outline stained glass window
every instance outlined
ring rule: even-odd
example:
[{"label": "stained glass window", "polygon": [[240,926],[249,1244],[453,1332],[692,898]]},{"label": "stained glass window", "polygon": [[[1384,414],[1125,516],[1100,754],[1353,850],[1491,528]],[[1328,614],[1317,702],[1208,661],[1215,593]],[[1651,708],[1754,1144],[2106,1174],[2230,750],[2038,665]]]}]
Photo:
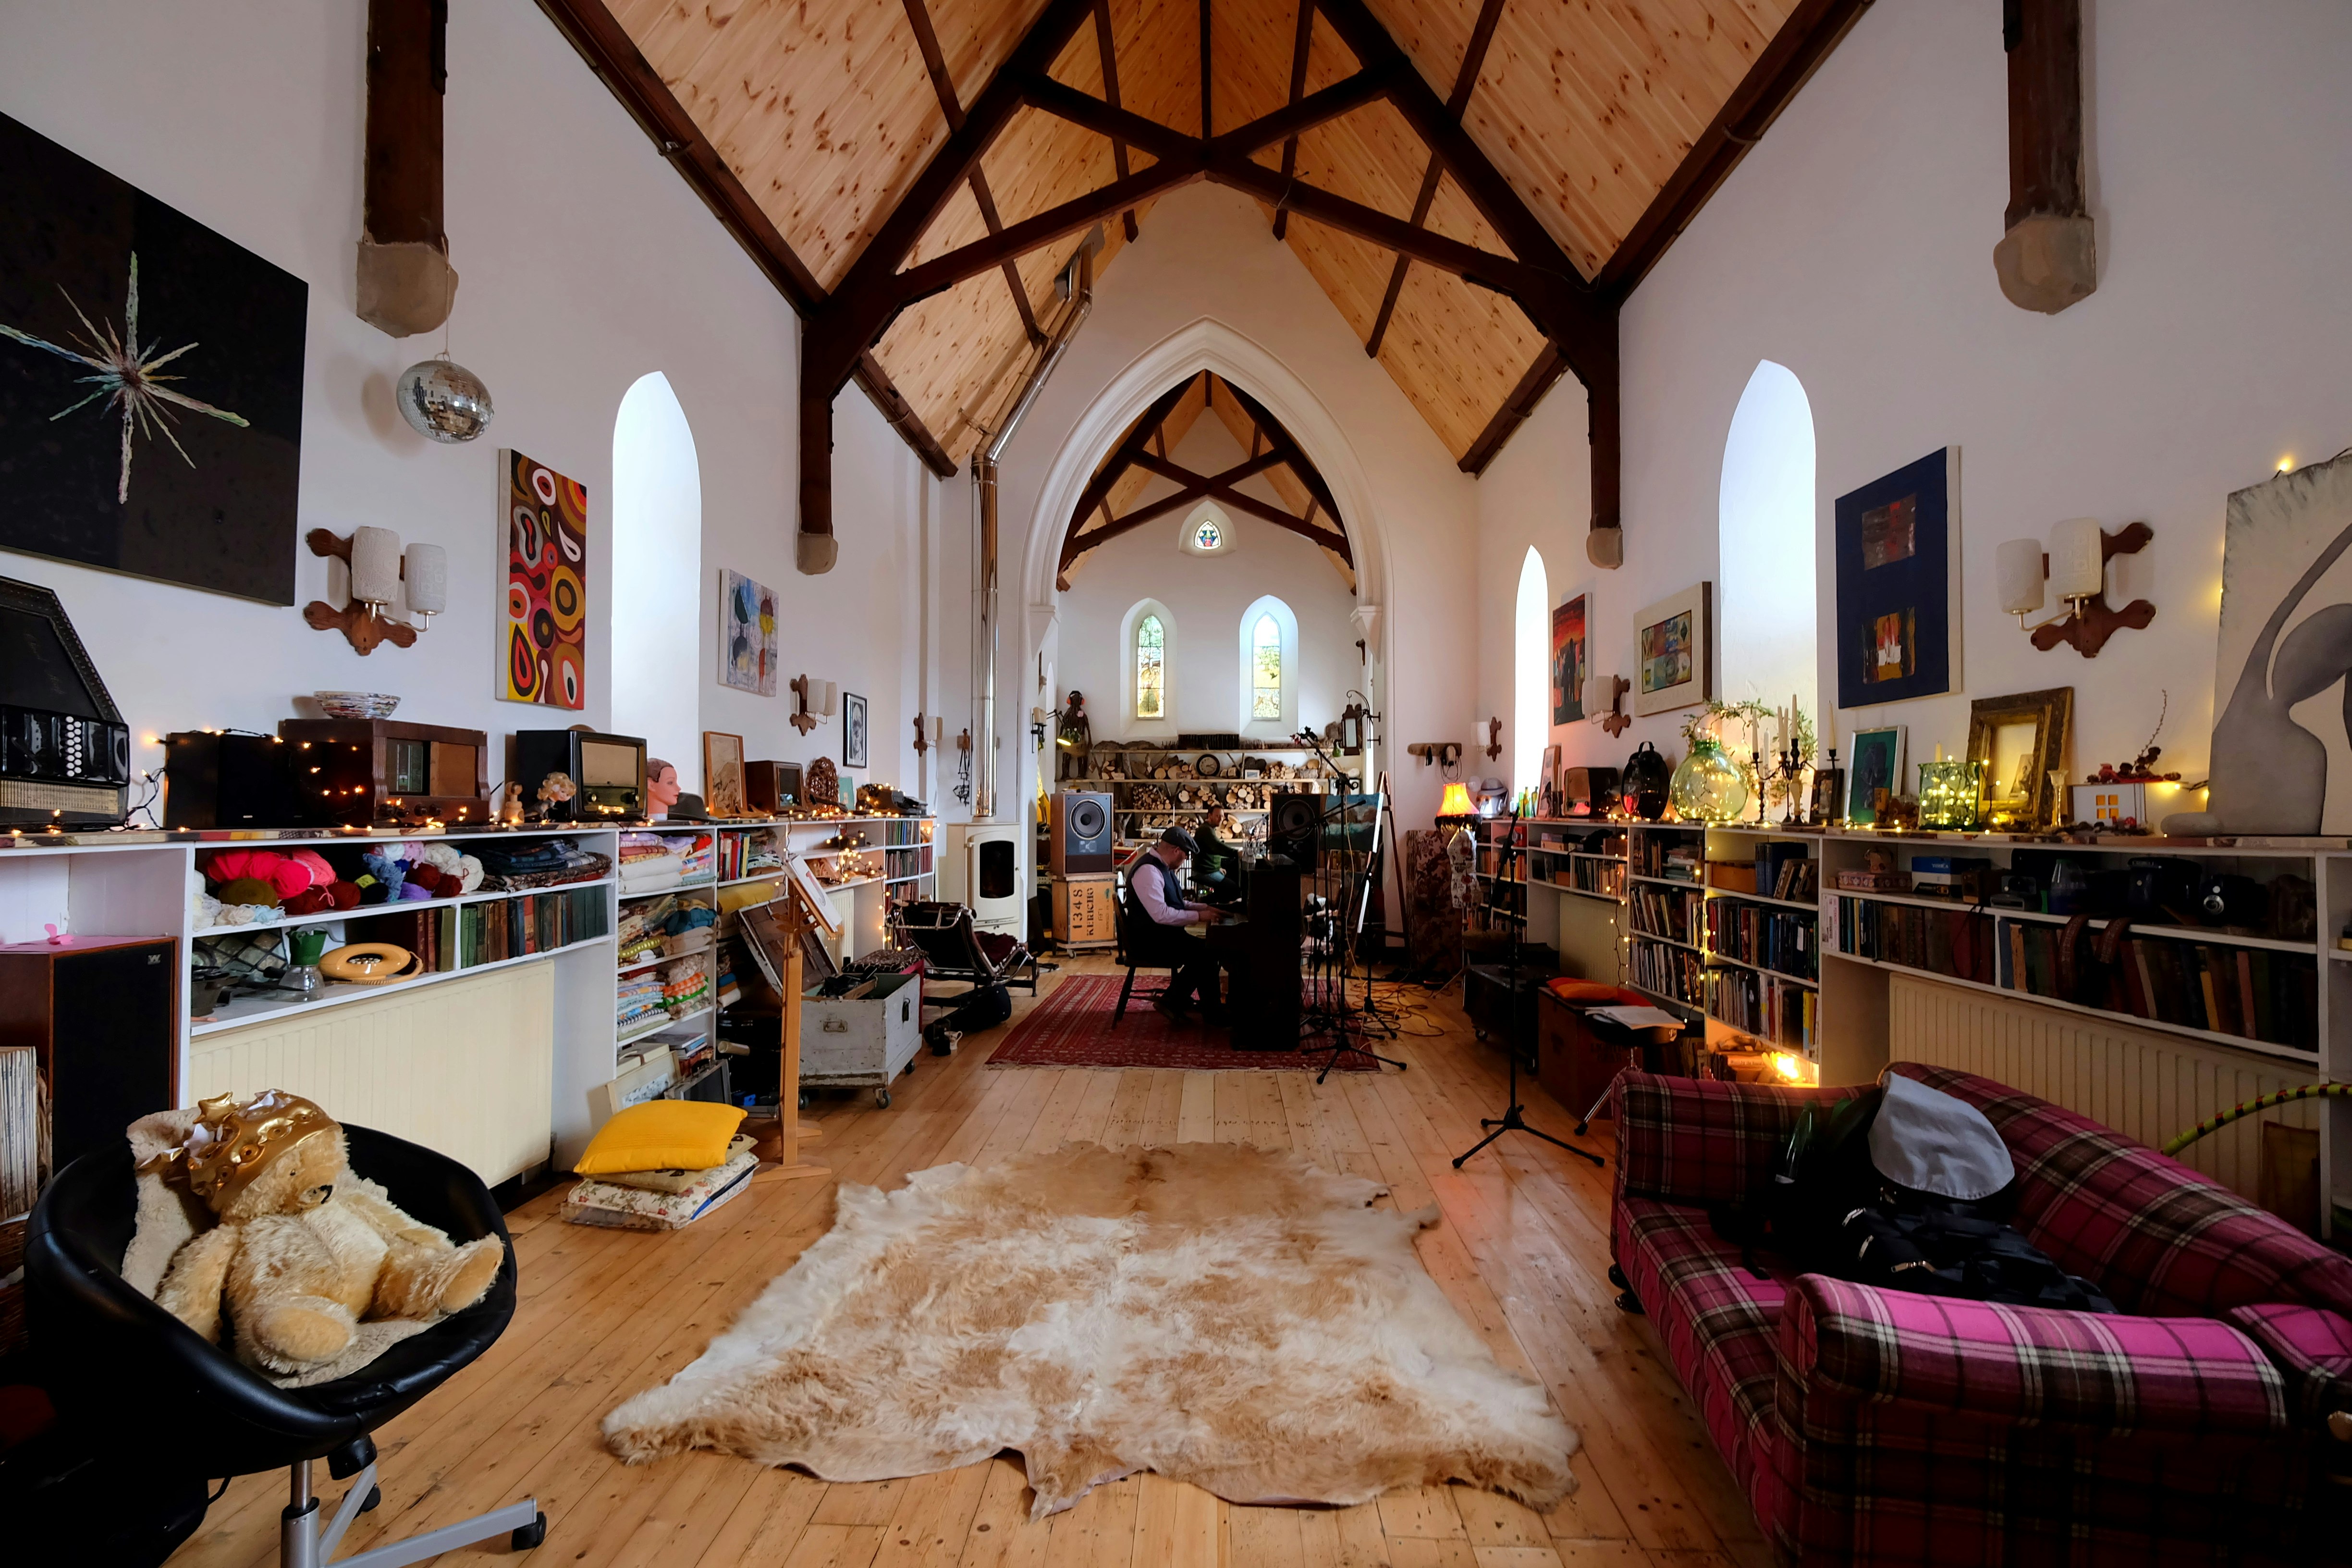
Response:
[{"label": "stained glass window", "polygon": [[1198,524],[1194,535],[1194,545],[1197,550],[1204,552],[1216,551],[1222,547],[1223,541],[1222,529],[1213,518],[1203,517]]},{"label": "stained glass window", "polygon": [[1252,632],[1252,720],[1279,720],[1282,716],[1282,651],[1280,629],[1272,615],[1261,615]]},{"label": "stained glass window", "polygon": [[1164,717],[1165,653],[1165,632],[1159,616],[1146,614],[1137,624],[1135,633],[1135,713],[1139,719],[1159,719]]}]

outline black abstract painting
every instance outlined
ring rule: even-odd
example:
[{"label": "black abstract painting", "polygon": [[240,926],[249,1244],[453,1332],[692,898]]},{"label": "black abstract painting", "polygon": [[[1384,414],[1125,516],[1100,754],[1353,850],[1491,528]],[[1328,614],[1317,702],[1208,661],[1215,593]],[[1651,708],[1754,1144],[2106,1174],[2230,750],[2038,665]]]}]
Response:
[{"label": "black abstract painting", "polygon": [[0,115],[0,548],[284,605],[293,603],[307,284],[5,115]]}]

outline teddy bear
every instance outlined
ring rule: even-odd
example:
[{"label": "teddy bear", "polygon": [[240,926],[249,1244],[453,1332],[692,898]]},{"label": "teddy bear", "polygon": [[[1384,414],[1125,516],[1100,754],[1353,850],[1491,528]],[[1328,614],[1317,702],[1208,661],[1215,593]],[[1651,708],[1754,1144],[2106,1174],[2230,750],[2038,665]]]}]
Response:
[{"label": "teddy bear", "polygon": [[268,1089],[242,1103],[226,1094],[201,1102],[186,1138],[142,1164],[183,1194],[205,1227],[177,1247],[154,1294],[157,1302],[210,1342],[220,1343],[225,1320],[239,1360],[271,1373],[299,1374],[333,1363],[351,1348],[361,1325],[392,1320],[428,1321],[475,1304],[490,1289],[505,1258],[503,1239],[493,1235],[456,1246],[445,1233],[404,1213],[381,1186],[351,1172],[341,1127],[310,1100]]}]

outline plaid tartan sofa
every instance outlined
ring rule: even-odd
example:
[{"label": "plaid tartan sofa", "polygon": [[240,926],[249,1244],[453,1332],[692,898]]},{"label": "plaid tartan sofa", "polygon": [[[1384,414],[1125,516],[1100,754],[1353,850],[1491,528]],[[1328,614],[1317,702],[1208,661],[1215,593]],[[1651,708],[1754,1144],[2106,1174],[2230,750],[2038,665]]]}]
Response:
[{"label": "plaid tartan sofa", "polygon": [[2335,1562],[2352,1552],[2352,1489],[2328,1480],[2345,1448],[2326,1436],[2327,1412],[2352,1409],[2352,1262],[2186,1167],[2080,1115],[1975,1075],[1902,1062],[1893,1069],[1973,1103],[2010,1146],[2021,1177],[2016,1226],[2065,1268],[2097,1281],[2120,1310],[2113,1316],[2002,1306],[1877,1289],[1812,1274],[1757,1280],[1713,1229],[1707,1211],[1763,1181],[1802,1103],[1851,1092],[1625,1074],[1620,1082],[1612,1250],[1780,1558],[1796,1563],[2004,1564]]}]

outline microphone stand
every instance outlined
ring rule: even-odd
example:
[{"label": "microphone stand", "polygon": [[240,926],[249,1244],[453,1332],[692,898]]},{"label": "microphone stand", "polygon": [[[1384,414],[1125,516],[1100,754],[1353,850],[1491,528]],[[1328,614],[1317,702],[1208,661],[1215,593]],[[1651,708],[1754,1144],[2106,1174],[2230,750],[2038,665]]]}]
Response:
[{"label": "microphone stand", "polygon": [[[1510,932],[1507,974],[1507,1022],[1502,1032],[1508,1070],[1507,1107],[1500,1119],[1481,1119],[1481,1128],[1490,1129],[1475,1144],[1451,1162],[1457,1170],[1469,1159],[1509,1131],[1525,1132],[1600,1166],[1605,1166],[1603,1158],[1527,1124],[1518,1089],[1520,998],[1520,949],[1526,934],[1523,925]],[[1520,813],[1515,805],[1486,897],[1490,925],[1500,905],[1501,889],[1509,883],[1519,856]]]},{"label": "microphone stand", "polygon": [[[1376,1065],[1391,1065],[1406,1071],[1407,1063],[1381,1056],[1355,1042],[1356,1033],[1380,1029],[1385,1037],[1394,1037],[1395,1026],[1372,1008],[1369,975],[1365,1007],[1359,1013],[1349,1005],[1348,984],[1352,968],[1352,936],[1347,910],[1352,900],[1347,896],[1343,877],[1339,900],[1325,900],[1337,971],[1329,976],[1337,999],[1318,984],[1318,1005],[1310,1010],[1309,1030],[1328,1030],[1332,1037],[1329,1055],[1317,1079],[1318,1086],[1338,1065],[1342,1055],[1350,1053],[1370,1058]],[[1342,802],[1338,808],[1344,823],[1345,797],[1359,776],[1341,770],[1312,731],[1301,731],[1292,737],[1311,751],[1335,779]],[[1323,882],[1330,870],[1318,852],[1317,879]],[[1333,814],[1327,810],[1318,818],[1318,831]]]}]

